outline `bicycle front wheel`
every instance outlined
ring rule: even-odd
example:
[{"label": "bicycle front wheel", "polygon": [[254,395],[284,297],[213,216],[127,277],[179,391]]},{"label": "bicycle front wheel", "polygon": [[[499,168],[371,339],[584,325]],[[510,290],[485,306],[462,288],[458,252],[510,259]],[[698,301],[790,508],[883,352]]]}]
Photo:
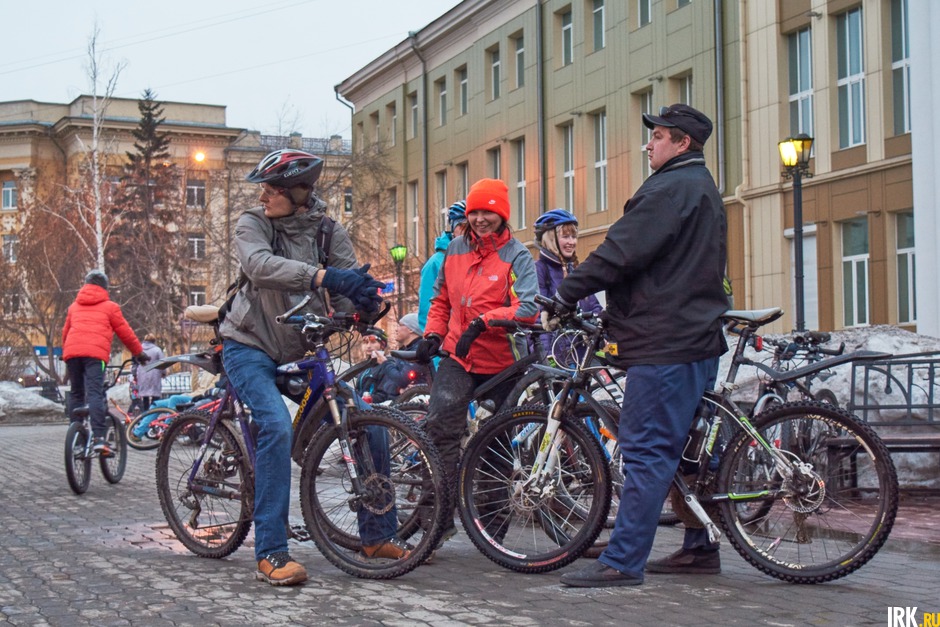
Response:
[{"label": "bicycle front wheel", "polygon": [[[173,410],[168,408],[152,408],[147,411],[142,413],[127,424],[125,431],[127,441],[130,446],[138,450],[151,450],[158,447],[164,428],[157,429],[151,426],[152,422],[167,414],[172,414],[177,413]],[[147,428],[142,427],[147,424]]]},{"label": "bicycle front wheel", "polygon": [[177,538],[189,550],[202,557],[219,558],[227,556],[242,545],[251,527],[254,497],[253,474],[250,461],[238,433],[229,422],[218,421],[212,431],[208,432],[209,418],[205,413],[197,410],[179,414],[165,432],[158,450],[156,462],[156,477],[159,500],[166,519]]},{"label": "bicycle front wheel", "polygon": [[67,480],[72,490],[77,494],[82,494],[87,491],[90,480],[91,458],[86,455],[87,445],[90,434],[88,430],[82,422],[73,421],[69,425],[66,436],[64,456]]},{"label": "bicycle front wheel", "polygon": [[611,483],[606,458],[596,437],[575,417],[563,419],[543,469],[533,468],[548,422],[547,407],[536,405],[508,410],[488,419],[469,443],[462,462],[459,479],[459,506],[462,523],[470,539],[485,556],[503,567],[523,573],[539,573],[558,569],[576,560],[593,544],[604,524],[611,504]]},{"label": "bicycle front wheel", "polygon": [[[803,401],[773,406],[755,418],[755,428],[772,453],[744,431],[737,434],[726,450],[719,469],[718,493],[734,495],[733,500],[720,502],[721,521],[734,548],[751,564],[773,577],[796,583],[820,583],[845,576],[868,562],[884,544],[893,526],[898,506],[898,486],[895,468],[886,447],[872,429],[847,412],[822,402]],[[751,502],[763,503],[760,516],[753,516],[753,509],[740,507],[750,498]]]},{"label": "bicycle front wheel", "polygon": [[[396,411],[384,408],[367,410],[348,409],[347,423],[349,459],[344,459],[340,429],[332,424],[324,424],[314,436],[305,453],[300,484],[300,497],[304,519],[309,533],[323,555],[338,568],[357,577],[377,579],[394,578],[409,572],[426,560],[441,536],[450,501],[438,455],[427,436],[413,421]],[[366,556],[372,549],[390,539],[409,543],[411,553],[398,559]],[[355,490],[349,467],[352,463],[362,489]]]},{"label": "bicycle front wheel", "polygon": [[102,474],[109,483],[114,484],[119,482],[122,478],[126,469],[127,453],[127,444],[124,425],[121,419],[109,412],[106,419],[109,424],[105,439],[112,453],[109,457],[102,456],[98,458]]}]

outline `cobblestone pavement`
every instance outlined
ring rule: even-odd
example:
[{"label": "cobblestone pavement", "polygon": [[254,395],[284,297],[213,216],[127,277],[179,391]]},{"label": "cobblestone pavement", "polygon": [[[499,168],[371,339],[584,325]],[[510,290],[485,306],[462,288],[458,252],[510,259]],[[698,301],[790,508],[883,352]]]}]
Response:
[{"label": "cobblestone pavement", "polygon": [[[341,625],[641,625],[664,624],[727,625],[887,625],[889,606],[918,606],[917,614],[940,611],[940,553],[936,526],[917,524],[936,521],[937,504],[903,512],[898,535],[869,564],[847,578],[818,586],[795,586],[772,579],[746,564],[728,545],[723,548],[723,574],[715,576],[648,576],[645,585],[635,588],[588,590],[568,589],[558,585],[559,572],[529,577],[504,570],[483,557],[462,533],[447,544],[434,561],[399,579],[386,582],[357,580],[330,566],[311,543],[295,544],[291,552],[312,574],[305,586],[278,589],[256,581],[250,543],[225,560],[209,560],[192,556],[175,541],[163,518],[155,492],[153,465],[156,453],[130,450],[126,477],[117,485],[108,484],[95,466],[89,491],[76,497],[67,486],[63,462],[64,425],[0,427],[0,619],[15,625],[200,625],[322,624]],[[680,541],[681,529],[661,528],[652,557],[666,556]],[[568,568],[579,568],[588,562],[582,560]],[[293,511],[299,523],[299,503]]]}]

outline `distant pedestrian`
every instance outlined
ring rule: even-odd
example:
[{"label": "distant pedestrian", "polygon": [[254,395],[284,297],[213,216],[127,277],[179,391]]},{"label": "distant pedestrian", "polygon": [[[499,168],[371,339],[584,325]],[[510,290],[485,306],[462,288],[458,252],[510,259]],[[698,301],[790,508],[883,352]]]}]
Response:
[{"label": "distant pedestrian", "polygon": [[[141,411],[147,411],[151,407],[153,402],[162,398],[162,380],[167,371],[163,369],[155,369],[148,370],[135,365],[132,370],[137,383],[137,392],[140,399]],[[165,358],[162,350],[156,343],[156,337],[151,333],[147,333],[142,344],[143,349],[152,362]]]},{"label": "distant pedestrian", "polygon": [[466,212],[466,204],[464,200],[458,200],[448,208],[447,217],[447,228],[435,241],[435,252],[422,267],[420,274],[418,322],[420,330],[418,334],[422,334],[426,324],[432,298],[439,292],[436,285],[449,243],[456,237],[464,235],[467,229]]}]

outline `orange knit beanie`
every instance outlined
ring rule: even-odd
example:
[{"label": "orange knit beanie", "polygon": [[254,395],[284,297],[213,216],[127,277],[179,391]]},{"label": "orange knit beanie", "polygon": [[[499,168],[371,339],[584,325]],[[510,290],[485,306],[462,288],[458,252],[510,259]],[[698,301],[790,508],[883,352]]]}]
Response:
[{"label": "orange knit beanie", "polygon": [[504,221],[508,222],[510,214],[510,208],[507,185],[502,180],[494,179],[481,179],[472,185],[466,198],[466,211],[468,215],[472,212],[478,210],[485,210],[493,212],[500,216]]}]

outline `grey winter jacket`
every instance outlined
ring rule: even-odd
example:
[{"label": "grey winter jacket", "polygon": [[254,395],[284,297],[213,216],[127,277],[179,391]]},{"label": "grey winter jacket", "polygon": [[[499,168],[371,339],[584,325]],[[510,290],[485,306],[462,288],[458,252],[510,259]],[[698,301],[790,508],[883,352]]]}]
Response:
[{"label": "grey winter jacket", "polygon": [[[262,206],[243,213],[236,224],[234,244],[236,256],[248,280],[240,289],[220,328],[221,336],[262,350],[278,363],[285,363],[301,358],[305,352],[298,327],[276,324],[275,318],[295,305],[311,291],[311,283],[320,266],[316,239],[320,223],[324,216],[326,206],[320,201],[316,207],[287,217],[272,219],[265,216]],[[345,228],[336,222],[330,242],[329,265],[338,268],[358,267],[351,240]],[[321,298],[313,297],[307,311],[324,315],[326,290],[318,289]],[[330,302],[335,309],[352,310],[351,302],[333,296]]]},{"label": "grey winter jacket", "polygon": [[[138,392],[139,397],[160,397],[162,394],[162,377],[166,374],[166,370],[156,368],[148,370],[139,367],[135,364],[133,368],[137,380]],[[148,356],[151,362],[155,362],[165,357],[164,353],[157,345],[150,341],[145,340],[142,344],[143,350]]]}]

